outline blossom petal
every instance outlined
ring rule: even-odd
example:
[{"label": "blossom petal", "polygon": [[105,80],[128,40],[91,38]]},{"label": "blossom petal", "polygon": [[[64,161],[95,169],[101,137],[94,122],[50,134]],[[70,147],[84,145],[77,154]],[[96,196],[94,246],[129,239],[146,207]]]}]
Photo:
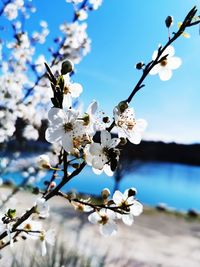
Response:
[{"label": "blossom petal", "polygon": [[96,169],[102,170],[106,162],[106,161],[104,157],[97,157],[96,155],[92,161],[92,166]]},{"label": "blossom petal", "polygon": [[63,106],[68,109],[72,106],[72,99],[71,94],[64,94],[63,101]]},{"label": "blossom petal", "polygon": [[132,214],[126,214],[128,215],[123,215],[122,218],[123,223],[129,226],[131,226],[133,224],[134,220],[134,218]]},{"label": "blossom petal", "polygon": [[92,143],[90,146],[89,152],[93,155],[97,156],[102,154],[102,146],[98,143]]},{"label": "blossom petal", "polygon": [[98,175],[102,174],[103,170],[104,169],[99,170],[99,169],[92,168],[93,172]]},{"label": "blossom petal", "polygon": [[151,75],[155,75],[159,73],[161,67],[160,64],[158,64],[154,66],[149,73]]},{"label": "blossom petal", "polygon": [[132,206],[130,206],[130,208],[131,214],[135,216],[139,216],[143,211],[143,205],[137,201],[136,200]]},{"label": "blossom petal", "polygon": [[69,136],[71,135],[64,134],[66,135],[62,136],[62,145],[65,151],[70,153],[71,151],[72,153],[73,147],[73,142],[71,137]]},{"label": "blossom petal", "polygon": [[88,219],[91,223],[95,224],[99,222],[100,220],[101,222],[101,216],[96,212],[91,213],[88,217]]},{"label": "blossom petal", "polygon": [[120,205],[124,199],[124,195],[118,190],[116,190],[113,195],[113,201],[114,201],[116,205]]},{"label": "blossom petal", "polygon": [[74,98],[75,98],[79,97],[83,90],[82,85],[78,83],[72,83],[74,84],[70,84],[69,88],[70,87],[71,96]]},{"label": "blossom petal", "polygon": [[109,144],[108,148],[114,148],[120,143],[120,139],[118,138],[112,138]]},{"label": "blossom petal", "polygon": [[100,233],[104,236],[111,236],[116,234],[117,232],[117,225],[113,222],[109,222],[103,225],[100,225]]},{"label": "blossom petal", "polygon": [[51,143],[58,142],[60,141],[62,136],[64,132],[64,131],[65,130],[60,127],[56,128],[51,127],[47,128],[47,129],[45,133],[45,139],[49,142]]},{"label": "blossom petal", "polygon": [[112,172],[112,171],[109,164],[105,164],[103,168],[104,171],[106,175],[111,176],[109,177],[113,176],[114,172]]},{"label": "blossom petal", "polygon": [[147,126],[147,121],[143,119],[139,119],[137,120],[136,121],[135,130],[141,132],[141,133],[144,132]]},{"label": "blossom petal", "polygon": [[91,102],[88,108],[86,113],[90,115],[94,115],[96,112],[98,108],[98,104],[97,101],[93,100],[95,101],[92,101],[92,104]]},{"label": "blossom petal", "polygon": [[180,67],[182,63],[182,62],[181,58],[177,57],[172,57],[168,59],[168,67],[171,69],[176,69]]},{"label": "blossom petal", "polygon": [[111,141],[111,135],[108,131],[104,130],[102,131],[101,132],[101,143],[103,147],[109,146],[109,145]]},{"label": "blossom petal", "polygon": [[48,118],[51,123],[56,125],[63,122],[64,118],[65,118],[65,114],[62,109],[53,107],[53,108],[50,109],[48,113]]},{"label": "blossom petal", "polygon": [[170,79],[172,77],[172,73],[171,69],[164,67],[159,71],[159,76],[162,81],[166,81]]}]

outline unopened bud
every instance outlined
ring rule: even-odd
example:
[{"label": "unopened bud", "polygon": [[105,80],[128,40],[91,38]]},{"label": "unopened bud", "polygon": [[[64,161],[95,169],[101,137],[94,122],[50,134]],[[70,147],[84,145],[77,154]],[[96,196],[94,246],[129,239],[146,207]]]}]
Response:
[{"label": "unopened bud", "polygon": [[105,116],[107,117],[103,117],[103,122],[105,123],[109,123],[110,121],[109,117]]},{"label": "unopened bud", "polygon": [[121,101],[118,105],[118,107],[121,113],[123,113],[128,107],[128,103],[124,101]]},{"label": "unopened bud", "polygon": [[137,190],[134,188],[130,188],[128,191],[128,197],[131,197],[136,195],[137,194]]},{"label": "unopened bud", "polygon": [[9,209],[7,212],[7,216],[12,219],[16,216],[16,209]]},{"label": "unopened bud", "polygon": [[44,169],[49,169],[51,168],[50,161],[49,157],[46,155],[40,155],[37,160],[37,165],[38,163],[39,168]]},{"label": "unopened bud", "polygon": [[144,64],[143,62],[140,62],[135,65],[136,69],[141,70],[143,68]]},{"label": "unopened bud", "polygon": [[169,28],[172,26],[173,22],[173,17],[172,16],[168,16],[165,21],[166,27]]},{"label": "unopened bud", "polygon": [[68,60],[65,60],[62,64],[61,70],[61,74],[64,75],[73,71],[74,69],[74,63],[73,65],[72,61]]},{"label": "unopened bud", "polygon": [[53,181],[52,181],[49,186],[50,189],[52,189],[56,187],[56,183]]},{"label": "unopened bud", "polygon": [[80,166],[80,164],[78,163],[74,163],[70,165],[75,169],[78,169]]},{"label": "unopened bud", "polygon": [[121,145],[122,146],[127,144],[127,139],[123,137],[122,138],[121,136],[119,145]]},{"label": "unopened bud", "polygon": [[38,187],[34,187],[32,193],[37,195],[37,194],[41,193],[40,192]]},{"label": "unopened bud", "polygon": [[101,195],[103,199],[107,199],[110,195],[110,190],[108,188],[104,188],[101,192]]}]

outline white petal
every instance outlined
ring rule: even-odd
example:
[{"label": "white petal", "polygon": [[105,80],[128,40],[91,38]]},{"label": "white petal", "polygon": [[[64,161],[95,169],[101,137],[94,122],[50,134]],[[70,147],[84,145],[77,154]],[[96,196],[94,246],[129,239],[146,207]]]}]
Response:
[{"label": "white petal", "polygon": [[83,90],[82,85],[78,83],[74,83],[69,86],[70,88],[71,96],[75,98],[78,97],[79,97]]},{"label": "white petal", "polygon": [[71,136],[68,134],[64,134],[66,135],[62,137],[62,145],[65,151],[70,153],[71,151],[72,153],[73,147],[73,142]]},{"label": "white petal", "polygon": [[96,112],[98,108],[98,104],[97,101],[94,100],[89,106],[86,113],[90,115],[94,115]]},{"label": "white petal", "polygon": [[106,164],[105,164],[103,168],[104,171],[106,175],[111,176],[109,177],[113,176],[114,172],[111,170],[110,165]]},{"label": "white petal", "polygon": [[101,216],[96,212],[91,213],[88,217],[88,219],[91,223],[95,224],[99,222],[100,220],[101,222]]},{"label": "white petal", "polygon": [[125,224],[129,226],[131,226],[133,224],[134,220],[133,215],[131,214],[126,214],[128,215],[124,215],[122,216],[122,220],[124,223]]},{"label": "white petal", "polygon": [[133,132],[129,132],[129,135],[127,137],[131,143],[135,144],[139,144],[140,143],[142,138],[141,133],[136,131],[131,131]]},{"label": "white petal", "polygon": [[102,146],[98,143],[92,143],[90,146],[89,152],[93,155],[94,155],[98,156],[102,154]]},{"label": "white petal", "polygon": [[147,125],[147,121],[143,119],[140,119],[136,120],[135,130],[140,132],[144,132],[145,128],[146,130]]},{"label": "white petal", "polygon": [[154,66],[149,73],[149,74],[154,75],[158,74],[160,70],[160,64],[158,64]]},{"label": "white petal", "polygon": [[124,199],[124,195],[118,190],[114,192],[113,197],[113,201],[114,201],[116,205],[120,205]]},{"label": "white petal", "polygon": [[104,236],[111,236],[116,234],[117,230],[117,225],[113,222],[109,222],[104,225],[100,225],[100,233]]},{"label": "white petal", "polygon": [[175,50],[173,46],[169,45],[171,46],[168,46],[161,56],[162,57],[168,54],[167,60],[168,59],[170,58],[168,57],[173,57],[174,53],[175,55]]},{"label": "white petal", "polygon": [[42,256],[45,256],[47,252],[46,245],[46,241],[44,240],[40,242],[42,243],[41,244]]},{"label": "white petal", "polygon": [[72,99],[71,94],[64,94],[63,101],[63,107],[69,109],[71,106],[72,108]]},{"label": "white petal", "polygon": [[172,57],[168,59],[168,67],[171,69],[176,69],[180,67],[182,63],[182,62],[181,58],[177,57]]},{"label": "white petal", "polygon": [[58,123],[62,123],[65,117],[65,114],[62,109],[56,108],[55,109],[54,107],[50,109],[48,113],[48,118],[52,124],[56,124],[57,125]]},{"label": "white petal", "polygon": [[45,234],[45,239],[47,243],[53,246],[54,246],[55,242],[55,230],[53,229],[49,229]]},{"label": "white petal", "polygon": [[106,161],[104,157],[97,157],[97,156],[93,158],[92,162],[92,166],[96,169],[102,170],[104,166],[106,163]]},{"label": "white petal", "polygon": [[102,131],[101,132],[101,143],[103,147],[109,146],[109,145],[111,141],[111,135],[108,131],[104,130]]},{"label": "white petal", "polygon": [[162,81],[166,81],[170,79],[172,77],[172,73],[171,69],[164,67],[159,71],[159,76]]},{"label": "white petal", "polygon": [[98,175],[102,174],[103,170],[104,169],[99,170],[99,169],[92,168],[93,172]]},{"label": "white petal", "polygon": [[53,127],[50,127],[46,130],[45,135],[45,139],[49,142],[51,143],[58,142],[60,141],[62,136],[64,133],[64,129],[60,127],[56,128],[52,126]]},{"label": "white petal", "polygon": [[120,143],[120,139],[118,138],[113,138],[112,140],[111,138],[110,144],[109,142],[108,148],[114,148]]},{"label": "white petal", "polygon": [[136,200],[132,206],[130,206],[130,210],[131,214],[135,216],[139,216],[143,211],[143,205],[137,201]]}]

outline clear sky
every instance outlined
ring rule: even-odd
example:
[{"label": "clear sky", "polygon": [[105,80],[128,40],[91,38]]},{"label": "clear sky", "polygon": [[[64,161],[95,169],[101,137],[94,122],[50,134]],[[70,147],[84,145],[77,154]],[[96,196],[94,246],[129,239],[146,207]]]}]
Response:
[{"label": "clear sky", "polygon": [[[88,20],[88,34],[92,41],[92,50],[77,67],[77,72],[73,79],[83,84],[84,91],[81,97],[86,108],[90,101],[94,99],[98,100],[102,109],[111,115],[113,107],[120,101],[127,98],[141,74],[133,66],[139,61],[148,62],[151,58],[153,50],[156,50],[159,43],[163,44],[167,41],[168,35],[164,22],[166,17],[171,14],[174,18],[174,30],[177,30],[177,23],[183,19],[188,11],[195,5],[200,9],[200,1],[188,0],[165,0],[161,1],[155,0],[104,0],[103,5],[96,11],[91,13]],[[199,29],[198,26],[188,31],[192,37],[189,40],[182,37],[174,44],[177,56],[181,57],[183,63],[180,69],[175,70],[171,80],[164,82],[160,80],[158,76],[150,76],[146,79],[145,86],[135,97],[131,105],[135,108],[136,116],[148,120],[148,126],[145,136],[146,139],[153,140],[174,141],[179,142],[200,142],[200,85],[199,81],[200,73],[200,40]],[[63,0],[54,1],[44,0],[34,0],[38,11],[27,24],[29,29],[37,29],[38,20],[45,19],[49,24],[51,34],[48,39],[50,41],[55,35],[58,29],[59,23],[70,20],[72,16],[70,5]]]}]

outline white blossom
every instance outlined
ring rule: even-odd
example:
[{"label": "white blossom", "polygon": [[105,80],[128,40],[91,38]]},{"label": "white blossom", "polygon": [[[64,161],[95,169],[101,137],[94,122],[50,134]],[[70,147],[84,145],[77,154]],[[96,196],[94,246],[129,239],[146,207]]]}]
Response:
[{"label": "white blossom", "polygon": [[41,218],[45,218],[49,217],[49,206],[45,199],[43,198],[38,198],[35,203],[37,212],[38,212]]},{"label": "white blossom", "polygon": [[63,101],[64,107],[70,108],[72,105],[72,98],[76,98],[79,97],[83,90],[82,85],[78,83],[71,83],[70,79],[70,75],[68,74],[67,74],[63,76],[64,78],[64,99]]},{"label": "white blossom", "polygon": [[[119,144],[120,140],[119,138],[111,138],[111,134],[108,131],[104,130],[105,131],[101,131],[101,143],[93,143],[87,147],[89,147],[89,152],[92,156],[92,160],[90,157],[90,155],[87,155],[87,150],[85,151],[86,155],[86,162],[88,159],[88,164],[91,165],[92,163],[92,167],[96,169],[102,170],[103,169],[105,164],[110,164],[112,160],[110,153],[112,150],[115,154],[119,152],[119,150],[115,150],[115,152],[114,152],[113,148],[114,150],[118,144]],[[116,160],[118,160],[118,155],[116,154]]]},{"label": "white blossom", "polygon": [[57,108],[53,108],[49,111],[48,118],[49,116],[50,125],[46,132],[46,140],[51,143],[61,143],[62,147],[68,152],[73,152],[74,149],[78,149],[85,145],[88,141],[89,137],[86,130],[87,130],[86,126],[84,126],[83,121],[78,119],[79,113],[73,109],[69,109],[65,112],[61,109]]},{"label": "white blossom", "polygon": [[[175,51],[175,50],[172,46],[168,46],[164,52],[163,52],[159,58],[160,59],[167,55],[166,59],[164,59],[158,64],[154,66],[150,72],[151,76],[152,75],[158,74],[161,80],[165,81],[169,80],[172,76],[172,70],[179,68],[182,63],[181,59],[178,57],[174,57]],[[152,58],[154,60],[156,59],[158,52],[159,51],[154,51]]]},{"label": "white blossom", "polygon": [[134,144],[138,144],[140,143],[142,138],[142,134],[146,128],[147,126],[147,122],[143,119],[135,119],[135,116],[133,108],[127,108],[124,112],[120,112],[119,108],[116,106],[114,109],[113,114],[114,112],[115,125],[117,129],[118,135],[120,137],[127,138],[130,142]]},{"label": "white blossom", "polygon": [[47,231],[42,231],[40,235],[41,246],[41,250],[42,256],[45,256],[47,252],[46,244],[50,244],[48,245],[54,246],[55,242],[55,231],[54,229],[50,229]]},{"label": "white blossom", "polygon": [[107,209],[103,209],[94,212],[88,216],[88,219],[91,223],[100,225],[100,233],[104,236],[111,236],[116,234],[117,230],[117,226],[114,220],[116,219],[116,215],[114,211]]},{"label": "white blossom", "polygon": [[[121,218],[123,222],[127,225],[132,225],[132,224],[134,220],[134,216],[138,216],[142,213],[143,209],[143,208],[142,204],[135,200],[134,196],[129,196],[130,189],[126,189],[123,195],[119,190],[115,191],[114,195],[113,196],[113,200],[116,205],[125,209],[125,212],[126,210],[128,214],[122,214],[124,215],[118,214],[118,218]],[[135,191],[136,193],[136,190],[132,188],[131,190]]]}]

